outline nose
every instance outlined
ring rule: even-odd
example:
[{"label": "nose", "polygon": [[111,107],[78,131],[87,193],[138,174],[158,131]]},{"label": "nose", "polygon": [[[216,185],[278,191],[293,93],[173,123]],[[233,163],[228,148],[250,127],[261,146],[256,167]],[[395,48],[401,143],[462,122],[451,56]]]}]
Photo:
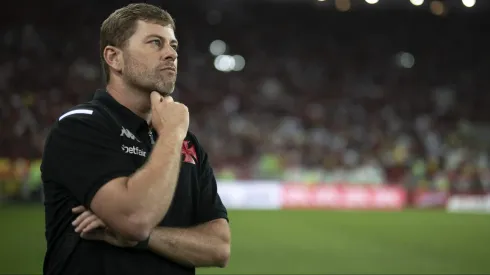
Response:
[{"label": "nose", "polygon": [[168,45],[165,48],[163,55],[163,58],[166,60],[171,60],[173,61],[177,59],[178,58],[178,54],[177,52],[172,46]]}]

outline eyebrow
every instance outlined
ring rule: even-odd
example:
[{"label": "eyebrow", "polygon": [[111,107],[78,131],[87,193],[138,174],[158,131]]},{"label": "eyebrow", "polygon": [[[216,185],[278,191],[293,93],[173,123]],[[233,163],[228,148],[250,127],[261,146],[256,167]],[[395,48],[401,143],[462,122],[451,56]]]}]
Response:
[{"label": "eyebrow", "polygon": [[[162,41],[166,41],[167,39],[159,35],[155,34],[152,34],[147,36],[146,35],[146,39],[153,37],[155,37],[161,39]],[[176,39],[172,39],[170,42],[170,44],[177,44],[177,45],[179,44],[177,40]]]}]

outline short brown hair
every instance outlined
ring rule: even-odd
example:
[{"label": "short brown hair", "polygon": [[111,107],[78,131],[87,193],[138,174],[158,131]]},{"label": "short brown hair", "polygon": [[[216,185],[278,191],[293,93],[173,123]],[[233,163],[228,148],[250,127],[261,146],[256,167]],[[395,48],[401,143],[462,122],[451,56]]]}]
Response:
[{"label": "short brown hair", "polygon": [[109,82],[110,77],[108,64],[106,62],[104,56],[104,51],[105,47],[110,45],[116,47],[124,47],[128,40],[136,32],[137,21],[142,21],[159,24],[163,26],[171,26],[175,31],[175,24],[174,20],[170,14],[164,10],[156,6],[144,3],[138,3],[134,4],[130,4],[115,11],[102,23],[100,31],[100,39],[99,43],[100,47],[100,59],[103,73],[104,73],[106,82]]}]

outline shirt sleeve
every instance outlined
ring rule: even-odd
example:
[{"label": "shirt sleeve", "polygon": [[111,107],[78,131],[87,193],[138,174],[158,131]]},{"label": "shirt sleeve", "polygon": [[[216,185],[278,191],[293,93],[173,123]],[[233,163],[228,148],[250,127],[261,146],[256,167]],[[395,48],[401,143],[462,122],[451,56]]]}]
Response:
[{"label": "shirt sleeve", "polygon": [[217,184],[215,176],[212,168],[209,163],[207,154],[203,150],[201,155],[202,159],[201,162],[200,187],[200,195],[198,211],[198,222],[202,223],[221,218],[223,218],[229,221],[226,207],[224,206],[218,193]]},{"label": "shirt sleeve", "polygon": [[106,183],[115,178],[129,176],[135,171],[130,158],[122,152],[117,129],[111,129],[108,123],[95,113],[91,115],[74,115],[65,117],[54,126],[46,142],[45,149],[43,154],[42,173],[42,181],[51,181],[64,187],[82,204],[89,208],[92,200],[99,189]]}]

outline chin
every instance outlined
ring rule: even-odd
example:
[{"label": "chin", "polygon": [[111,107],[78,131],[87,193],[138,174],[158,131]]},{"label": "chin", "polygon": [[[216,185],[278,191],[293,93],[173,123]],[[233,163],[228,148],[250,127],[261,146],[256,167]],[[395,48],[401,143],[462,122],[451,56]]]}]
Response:
[{"label": "chin", "polygon": [[172,94],[174,92],[175,86],[173,83],[170,88],[169,86],[161,87],[160,87],[155,90],[163,96],[168,96]]},{"label": "chin", "polygon": [[159,91],[157,91],[160,95],[164,97],[172,95],[171,94],[171,93]]}]

